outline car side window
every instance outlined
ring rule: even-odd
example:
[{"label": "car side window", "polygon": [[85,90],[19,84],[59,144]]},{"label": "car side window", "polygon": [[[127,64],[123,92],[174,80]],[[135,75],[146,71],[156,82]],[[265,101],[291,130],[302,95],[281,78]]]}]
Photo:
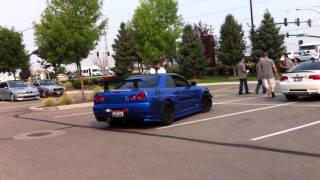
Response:
[{"label": "car side window", "polygon": [[184,79],[182,77],[173,75],[172,78],[174,82],[176,87],[188,87],[189,85],[189,83]]},{"label": "car side window", "polygon": [[176,87],[175,83],[171,76],[167,76],[166,79],[166,87],[171,88],[172,88]]},{"label": "car side window", "polygon": [[7,84],[8,83],[1,83],[0,86],[0,88],[4,88],[8,87]]},{"label": "car side window", "polygon": [[4,88],[4,83],[0,83],[0,89],[3,88]]}]

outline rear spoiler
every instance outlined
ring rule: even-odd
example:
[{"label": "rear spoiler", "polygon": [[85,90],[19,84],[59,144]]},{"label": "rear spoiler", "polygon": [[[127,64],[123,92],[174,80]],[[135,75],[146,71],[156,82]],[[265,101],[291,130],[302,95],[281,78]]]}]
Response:
[{"label": "rear spoiler", "polygon": [[138,82],[140,82],[143,80],[139,79],[130,79],[126,80],[119,80],[103,81],[99,81],[98,85],[99,83],[99,85],[103,85],[104,87],[105,92],[107,90],[108,92],[109,88],[109,84],[115,84],[129,82],[133,82],[133,89],[137,89],[139,88],[138,86]]}]

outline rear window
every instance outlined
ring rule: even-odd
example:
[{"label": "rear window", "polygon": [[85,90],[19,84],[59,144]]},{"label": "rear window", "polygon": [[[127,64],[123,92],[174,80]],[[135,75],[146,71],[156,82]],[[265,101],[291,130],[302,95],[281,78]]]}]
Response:
[{"label": "rear window", "polygon": [[[155,75],[147,75],[143,76],[132,76],[128,78],[127,79],[127,80],[134,79],[140,79],[142,80],[138,82],[138,87],[141,88],[152,88],[156,87],[159,81],[160,77]],[[132,89],[134,86],[134,82],[123,82],[125,83],[121,83],[114,88],[116,89]]]},{"label": "rear window", "polygon": [[299,64],[293,68],[293,69],[288,72],[290,73],[294,73],[303,71],[312,70],[320,70],[320,61],[306,61],[308,62],[304,62],[300,64]]}]

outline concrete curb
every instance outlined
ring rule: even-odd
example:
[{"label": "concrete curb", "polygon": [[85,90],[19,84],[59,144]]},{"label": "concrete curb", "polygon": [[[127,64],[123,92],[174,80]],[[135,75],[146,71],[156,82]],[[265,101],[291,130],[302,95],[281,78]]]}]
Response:
[{"label": "concrete curb", "polygon": [[64,105],[51,107],[47,107],[37,106],[29,107],[29,110],[32,111],[36,112],[41,111],[45,111],[62,110],[74,109],[88,107],[93,107],[93,102],[88,102],[90,103],[83,103],[68,105]]}]

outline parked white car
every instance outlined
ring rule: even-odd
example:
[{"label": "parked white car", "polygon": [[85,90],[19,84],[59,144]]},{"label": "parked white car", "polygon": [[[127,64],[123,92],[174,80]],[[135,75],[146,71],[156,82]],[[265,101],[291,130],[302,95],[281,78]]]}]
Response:
[{"label": "parked white car", "polygon": [[312,61],[307,61],[297,65],[287,73],[282,75],[280,79],[280,89],[281,91],[285,96],[288,100],[295,100],[300,96],[319,95],[320,93],[320,60],[314,60]]}]

